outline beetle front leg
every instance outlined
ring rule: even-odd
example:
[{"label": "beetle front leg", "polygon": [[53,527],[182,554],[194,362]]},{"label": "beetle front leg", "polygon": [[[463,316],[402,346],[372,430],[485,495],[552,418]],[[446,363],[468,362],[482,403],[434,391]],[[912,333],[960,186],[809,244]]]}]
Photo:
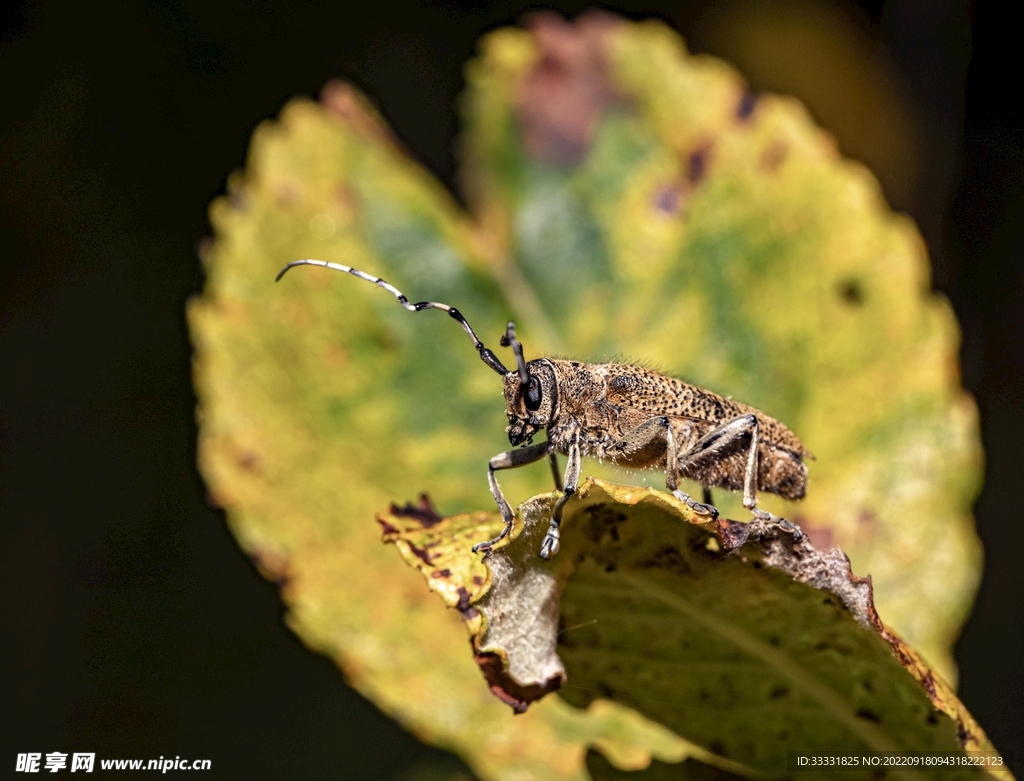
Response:
[{"label": "beetle front leg", "polygon": [[483,550],[488,553],[495,544],[506,537],[513,529],[514,513],[502,492],[495,475],[496,470],[515,468],[533,463],[548,455],[552,448],[550,440],[533,445],[501,453],[495,456],[490,460],[488,470],[488,480],[491,491],[503,519],[504,526],[500,534],[494,539],[479,543],[472,548],[473,553]]},{"label": "beetle front leg", "polygon": [[569,448],[567,465],[564,478],[564,492],[555,505],[548,531],[541,545],[540,557],[546,560],[557,553],[559,549],[559,528],[561,523],[562,511],[564,506],[577,490],[580,476],[581,460],[578,436],[573,441]]}]

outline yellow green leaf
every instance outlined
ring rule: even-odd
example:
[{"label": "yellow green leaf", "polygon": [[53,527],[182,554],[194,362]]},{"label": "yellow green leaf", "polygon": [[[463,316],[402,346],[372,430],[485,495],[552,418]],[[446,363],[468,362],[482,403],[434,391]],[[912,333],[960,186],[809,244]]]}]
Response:
[{"label": "yellow green leaf", "polygon": [[[478,562],[464,541],[486,539],[501,523],[497,513],[422,519],[396,508],[381,518],[387,540],[444,595],[455,588],[463,597],[444,599],[466,617],[475,656],[496,695],[519,711],[552,691],[579,708],[612,702],[627,706],[698,746],[684,756],[745,777],[784,775],[787,752],[853,755],[995,751],[982,731],[945,682],[877,617],[870,580],[854,576],[847,557],[837,549],[821,551],[771,522],[741,523],[695,515],[685,504],[663,492],[588,480],[567,508],[562,525],[563,550],[550,562],[538,556],[556,496],[545,494],[521,504],[515,529],[483,563],[488,572],[467,577],[466,561]],[[817,777],[872,777],[876,769],[842,770]],[[943,778],[970,777],[974,768],[944,771]]]}]

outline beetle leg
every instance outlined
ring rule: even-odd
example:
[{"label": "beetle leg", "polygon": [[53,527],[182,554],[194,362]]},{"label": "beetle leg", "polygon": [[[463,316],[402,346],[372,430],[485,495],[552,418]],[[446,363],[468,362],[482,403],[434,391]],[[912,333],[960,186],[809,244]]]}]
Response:
[{"label": "beetle leg", "polygon": [[[642,423],[611,444],[608,449],[614,453],[624,455],[642,448],[659,437],[663,437],[666,441],[667,447],[666,459],[669,464],[673,462],[677,454],[677,449],[674,435],[668,418],[664,416],[655,416]],[[674,490],[676,481],[672,475],[666,474],[666,483],[669,490]]]},{"label": "beetle leg", "polygon": [[719,515],[719,510],[711,503],[710,491],[707,487],[703,487],[703,502],[697,502],[687,493],[678,489],[672,491],[674,496],[682,501],[692,510],[700,515],[709,516],[712,520],[716,520]]},{"label": "beetle leg", "polygon": [[557,553],[559,548],[559,529],[561,521],[563,507],[577,490],[580,474],[581,459],[578,435],[569,447],[568,460],[564,478],[564,492],[555,505],[548,531],[541,545],[540,557],[546,560]]},{"label": "beetle leg", "polygon": [[751,508],[752,514],[758,519],[772,522],[776,524],[792,534],[794,541],[798,541],[803,538],[803,533],[797,525],[784,518],[775,515],[769,512],[756,508]]},{"label": "beetle leg", "polygon": [[742,437],[750,434],[750,443],[744,477],[743,504],[758,519],[775,522],[793,534],[795,541],[803,536],[798,527],[787,520],[757,508],[757,485],[759,428],[756,417],[751,413],[736,418],[711,431],[680,455],[678,465],[680,471],[689,464],[707,457],[724,449]]},{"label": "beetle leg", "polygon": [[551,452],[551,445],[550,440],[537,444],[504,452],[495,456],[490,460],[488,468],[488,480],[490,488],[504,522],[504,526],[500,534],[494,539],[476,544],[472,549],[474,553],[483,550],[488,553],[495,544],[506,537],[513,529],[514,513],[504,496],[495,476],[495,472],[502,469],[515,468],[536,462]]},{"label": "beetle leg", "polygon": [[675,497],[683,502],[692,510],[700,515],[710,516],[713,521],[719,517],[719,511],[709,502],[698,502],[691,498],[689,494],[676,488],[672,493]]},{"label": "beetle leg", "polygon": [[649,419],[632,430],[611,445],[610,449],[625,454],[638,450],[660,436],[666,441],[666,488],[692,509],[700,514],[717,517],[718,511],[708,502],[701,504],[691,499],[689,495],[678,489],[678,481],[679,473],[676,465],[678,461],[678,447],[674,431],[668,418],[664,416],[657,416]]},{"label": "beetle leg", "polygon": [[755,508],[757,502],[756,487],[758,444],[758,425],[755,415],[747,414],[734,419],[711,431],[699,439],[678,456],[677,468],[681,471],[690,464],[708,458],[733,444],[742,437],[750,435],[751,439],[744,476],[743,505],[749,509]]},{"label": "beetle leg", "polygon": [[556,490],[560,491],[563,490],[563,483],[561,474],[559,470],[559,466],[556,452],[552,449],[549,454],[550,464]]},{"label": "beetle leg", "polygon": [[666,443],[666,487],[668,491],[673,492],[678,488],[678,471],[672,467],[677,462],[678,449],[674,432],[668,418],[664,416],[654,416],[636,427],[610,445],[608,450],[624,455],[633,452],[642,448],[659,437],[664,439]]}]

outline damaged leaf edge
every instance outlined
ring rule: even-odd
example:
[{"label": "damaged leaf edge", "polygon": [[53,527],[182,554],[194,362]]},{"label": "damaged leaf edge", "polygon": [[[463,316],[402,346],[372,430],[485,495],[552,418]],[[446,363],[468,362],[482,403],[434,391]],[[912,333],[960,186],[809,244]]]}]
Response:
[{"label": "damaged leaf edge", "polygon": [[629,505],[651,502],[714,534],[725,551],[738,550],[749,542],[758,543],[766,566],[783,571],[795,580],[836,596],[847,611],[863,626],[874,630],[890,645],[897,660],[923,688],[936,710],[944,713],[956,723],[960,746],[965,751],[995,751],[994,747],[980,726],[960,702],[952,688],[939,674],[930,669],[920,655],[882,621],[874,605],[873,585],[870,575],[862,577],[854,573],[848,556],[839,548],[817,550],[806,535],[798,540],[772,522],[757,520],[747,523],[722,518],[712,521],[697,515],[675,497],[653,488],[639,489],[617,485],[596,479],[589,479],[579,492],[581,503],[591,494],[603,493],[610,499]]},{"label": "damaged leaf edge", "polygon": [[[566,507],[565,524],[571,527],[574,516],[589,505],[609,500],[627,505],[652,504],[710,533],[726,553],[750,544],[757,546],[748,550],[769,567],[782,571],[797,581],[834,595],[859,624],[878,633],[890,646],[895,657],[924,690],[935,708],[955,721],[961,748],[965,751],[995,751],[984,732],[959,701],[949,684],[928,667],[920,655],[884,624],[875,609],[871,577],[854,575],[848,556],[840,549],[817,550],[805,535],[799,540],[772,522],[757,520],[747,523],[699,515],[675,497],[654,488],[620,485],[588,477]],[[536,510],[555,501],[557,493],[535,495],[518,507],[512,531],[482,562],[487,575],[473,593],[460,587],[458,599],[436,587],[429,576],[430,589],[440,594],[448,606],[460,610],[471,636],[474,657],[493,693],[517,713],[525,712],[529,704],[560,688],[565,681],[564,669],[541,682],[522,683],[512,674],[507,653],[501,645],[487,643],[488,619],[477,606],[488,598],[495,580],[495,565],[509,566],[503,551],[527,529],[523,519],[527,509]],[[401,508],[392,505],[390,514],[378,514],[377,521],[383,526],[383,540],[397,545],[406,561],[413,562],[417,554],[408,541],[401,538],[401,531],[388,521],[389,517],[429,518],[429,526],[445,524],[468,515],[442,519],[434,512],[425,494],[420,496],[420,505]],[[559,591],[577,565],[571,556],[561,556],[550,565],[549,572]],[[472,513],[480,522],[492,517],[494,513]],[[707,762],[709,758],[693,757]]]}]

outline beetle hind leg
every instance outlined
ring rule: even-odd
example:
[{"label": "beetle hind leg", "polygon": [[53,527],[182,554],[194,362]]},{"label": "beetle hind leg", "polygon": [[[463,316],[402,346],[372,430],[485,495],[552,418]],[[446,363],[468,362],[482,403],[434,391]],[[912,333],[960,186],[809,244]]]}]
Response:
[{"label": "beetle hind leg", "polygon": [[[744,474],[743,497],[743,504],[757,519],[774,523],[792,534],[796,542],[803,536],[799,528],[789,521],[757,508],[757,486],[759,431],[757,419],[752,413],[733,419],[705,435],[679,456],[678,466],[681,471],[686,465],[724,450],[741,438],[749,435],[750,441]],[[710,495],[710,489],[705,487],[705,493]],[[693,508],[688,497],[686,497],[687,504]]]},{"label": "beetle hind leg", "polygon": [[795,524],[788,520],[761,509],[755,507],[749,509],[756,519],[776,524],[786,531],[792,534],[794,541],[799,541],[803,536],[801,529]]},{"label": "beetle hind leg", "polygon": [[676,437],[669,419],[664,416],[654,416],[632,430],[612,445],[610,450],[624,455],[638,450],[657,438],[664,438],[666,447],[665,461],[666,467],[666,489],[696,513],[714,518],[718,518],[718,511],[709,502],[701,503],[694,500],[686,493],[678,489],[679,470],[678,447]]}]

